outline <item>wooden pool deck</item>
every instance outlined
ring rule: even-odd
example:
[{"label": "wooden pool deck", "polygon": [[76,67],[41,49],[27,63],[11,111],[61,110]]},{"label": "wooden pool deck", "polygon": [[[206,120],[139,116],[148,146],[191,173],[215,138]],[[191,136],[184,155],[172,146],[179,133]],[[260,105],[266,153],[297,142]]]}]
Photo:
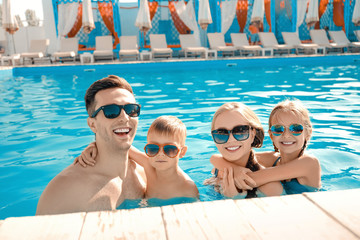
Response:
[{"label": "wooden pool deck", "polygon": [[66,214],[56,215],[8,218],[0,222],[0,239],[122,239],[170,239],[280,239],[360,239],[360,189],[349,190],[309,193],[279,197],[274,197],[240,200],[224,200],[208,202],[204,202],[138,209]]}]

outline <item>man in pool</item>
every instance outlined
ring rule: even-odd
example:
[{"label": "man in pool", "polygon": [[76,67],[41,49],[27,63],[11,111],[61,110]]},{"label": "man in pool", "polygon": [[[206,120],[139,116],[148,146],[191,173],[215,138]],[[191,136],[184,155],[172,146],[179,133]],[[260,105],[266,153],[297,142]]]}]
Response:
[{"label": "man in pool", "polygon": [[136,104],[132,89],[129,83],[125,80],[113,75],[111,75],[106,78],[97,81],[92,84],[87,91],[85,96],[86,108],[89,115],[88,124],[95,135],[98,152],[96,159],[97,164],[93,167],[89,168],[84,168],[77,164],[69,166],[52,179],[42,194],[39,200],[36,213],[38,215],[67,213],[85,211],[114,210],[126,199],[136,199],[143,198],[145,189],[145,185],[142,177],[140,176],[143,172],[141,168],[132,161],[129,160],[129,150],[134,139],[138,123],[138,117],[140,113],[140,105]]}]

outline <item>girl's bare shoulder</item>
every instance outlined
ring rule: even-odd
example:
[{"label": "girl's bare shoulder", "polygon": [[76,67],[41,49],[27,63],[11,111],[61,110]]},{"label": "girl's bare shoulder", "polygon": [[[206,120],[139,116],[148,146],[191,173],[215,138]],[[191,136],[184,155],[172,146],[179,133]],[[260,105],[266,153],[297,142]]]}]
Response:
[{"label": "girl's bare shoulder", "polygon": [[274,163],[276,160],[280,155],[278,152],[270,151],[266,152],[260,152],[255,154],[257,161],[262,165],[267,168],[268,167],[272,167]]}]

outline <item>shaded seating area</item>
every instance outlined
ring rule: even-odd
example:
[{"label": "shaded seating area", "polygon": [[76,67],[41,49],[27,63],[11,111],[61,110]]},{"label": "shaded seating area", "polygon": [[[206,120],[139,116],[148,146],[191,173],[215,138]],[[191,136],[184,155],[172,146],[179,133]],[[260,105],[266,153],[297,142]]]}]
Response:
[{"label": "shaded seating area", "polygon": [[[310,43],[302,43],[297,33],[295,32],[282,32],[282,34],[285,44],[291,46],[295,47],[296,51],[296,54],[305,53],[305,54],[309,54],[313,53],[314,54],[318,53],[318,49],[324,47],[320,47],[318,44]],[[323,54],[325,54],[325,51],[323,51]]]},{"label": "shaded seating area", "polygon": [[329,31],[329,34],[334,43],[341,46],[347,46],[348,51],[353,52],[357,51],[356,52],[360,51],[360,42],[350,42],[343,31]]},{"label": "shaded seating area", "polygon": [[62,38],[61,41],[60,50],[54,53],[53,53],[52,57],[53,55],[55,62],[58,61],[62,62],[65,60],[71,60],[75,62],[76,58],[78,54],[78,39],[76,38]]},{"label": "shaded seating area", "polygon": [[310,34],[312,42],[319,45],[320,46],[322,46],[326,48],[326,53],[333,51],[340,52],[344,52],[344,48],[348,47],[347,46],[347,44],[343,43],[345,44],[330,43],[325,30],[323,29],[312,29],[314,30],[310,30]]},{"label": "shaded seating area", "polygon": [[238,50],[239,50],[240,56],[244,55],[248,55],[252,53],[254,56],[258,56],[261,55],[262,51],[262,47],[258,45],[250,45],[247,37],[246,33],[231,33],[231,38],[233,46]]},{"label": "shaded seating area", "polygon": [[207,48],[201,46],[199,40],[198,42],[193,34],[180,34],[179,36],[181,48],[181,52],[183,52],[186,58],[189,56],[199,56],[199,55],[206,58],[207,50]]},{"label": "shaded seating area", "polygon": [[154,59],[158,57],[161,58],[171,58],[173,53],[173,51],[172,49],[167,47],[167,45],[166,38],[164,34],[150,34],[149,37],[150,38],[151,50]]},{"label": "shaded seating area", "polygon": [[[27,60],[30,60],[33,65],[35,62],[35,60],[41,60],[47,57],[46,50],[47,52],[47,47],[49,46],[50,42],[50,40],[48,39],[40,39],[36,40],[31,40],[30,45],[28,52],[21,53],[20,56],[24,65]],[[49,57],[49,59],[51,63],[51,59]]]},{"label": "shaded seating area", "polygon": [[268,48],[272,49],[274,54],[276,53],[280,54],[285,53],[290,54],[292,49],[295,49],[295,47],[291,45],[283,44],[279,44],[273,32],[258,32],[261,43],[264,48]]},{"label": "shaded seating area", "polygon": [[235,47],[231,46],[227,46],[224,39],[224,35],[221,33],[209,33],[207,34],[208,38],[210,47],[210,49],[215,50],[219,53],[219,51],[222,55],[223,56],[227,55],[234,56],[237,49]]}]

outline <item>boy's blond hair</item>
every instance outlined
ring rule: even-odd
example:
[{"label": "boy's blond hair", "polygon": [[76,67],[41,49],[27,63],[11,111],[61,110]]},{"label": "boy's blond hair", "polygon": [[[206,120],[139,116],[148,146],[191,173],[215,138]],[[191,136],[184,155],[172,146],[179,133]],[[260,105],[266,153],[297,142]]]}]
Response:
[{"label": "boy's blond hair", "polygon": [[148,136],[150,132],[151,133],[155,133],[168,136],[175,137],[181,145],[181,146],[185,146],[186,134],[186,127],[182,121],[178,118],[174,116],[160,116],[152,123],[148,131]]},{"label": "boy's blond hair", "polygon": [[256,134],[253,142],[251,146],[256,148],[260,148],[262,146],[264,138],[264,130],[259,119],[255,113],[247,106],[244,104],[236,102],[229,102],[231,103],[226,103],[221,106],[215,113],[213,117],[211,128],[211,130],[214,130],[215,126],[215,121],[218,116],[224,112],[228,111],[235,110],[239,111],[242,115],[249,123],[250,126],[256,130]]}]

